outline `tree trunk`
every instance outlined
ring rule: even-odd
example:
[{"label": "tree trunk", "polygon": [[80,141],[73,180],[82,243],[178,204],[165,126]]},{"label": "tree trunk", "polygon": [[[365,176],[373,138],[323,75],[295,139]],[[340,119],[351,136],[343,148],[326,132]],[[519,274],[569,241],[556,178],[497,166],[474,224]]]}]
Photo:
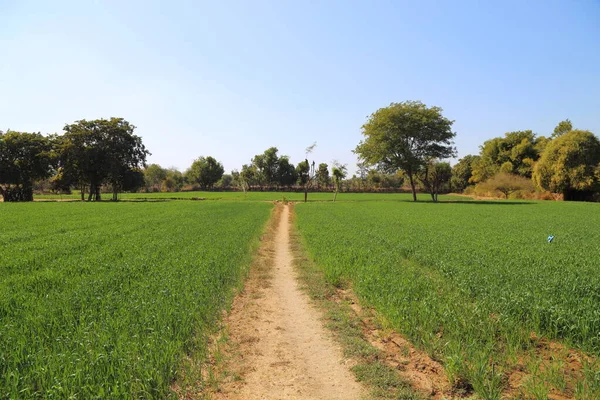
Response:
[{"label": "tree trunk", "polygon": [[417,201],[416,189],[414,179],[412,172],[409,171],[408,173],[413,197],[413,201]]},{"label": "tree trunk", "polygon": [[305,186],[304,191],[304,200],[305,204],[307,202],[308,188],[309,187]]},{"label": "tree trunk", "polygon": [[85,199],[85,186],[86,185],[82,184],[80,186],[80,191],[81,201],[83,202]]},{"label": "tree trunk", "polygon": [[337,201],[336,200],[337,195],[338,191],[336,190],[335,189],[333,202]]},{"label": "tree trunk", "polygon": [[118,192],[117,187],[116,189],[113,185],[113,192],[112,201],[118,201]]}]

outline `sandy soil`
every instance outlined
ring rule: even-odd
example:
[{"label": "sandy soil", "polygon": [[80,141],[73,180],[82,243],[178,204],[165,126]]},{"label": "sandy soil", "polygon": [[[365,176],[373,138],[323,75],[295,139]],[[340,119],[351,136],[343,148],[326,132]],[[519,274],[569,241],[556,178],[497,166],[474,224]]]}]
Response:
[{"label": "sandy soil", "polygon": [[274,217],[279,218],[275,234],[263,243],[262,255],[270,259],[249,277],[244,290],[235,300],[232,310],[226,320],[232,346],[236,354],[228,363],[238,378],[222,384],[218,392],[213,394],[216,399],[359,399],[367,392],[355,380],[349,369],[349,361],[344,359],[340,349],[322,325],[320,313],[311,305],[308,296],[300,290],[292,264],[293,260],[289,242],[289,206],[282,204]]}]

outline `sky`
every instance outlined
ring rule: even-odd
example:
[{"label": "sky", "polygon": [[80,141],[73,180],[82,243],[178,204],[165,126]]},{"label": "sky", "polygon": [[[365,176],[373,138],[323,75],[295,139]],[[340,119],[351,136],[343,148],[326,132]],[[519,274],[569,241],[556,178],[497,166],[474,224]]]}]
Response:
[{"label": "sky", "polygon": [[134,125],[151,155],[147,162],[185,170],[199,156],[214,156],[228,172],[250,162],[251,158],[274,145],[295,164],[304,159],[306,146],[317,143],[310,159],[331,164],[334,159],[355,171],[357,159],[352,151],[362,138],[361,127],[371,113],[396,101],[419,100],[429,106],[440,106],[445,117],[453,120],[458,157],[477,153],[482,142],[510,131],[530,129],[539,135],[549,135],[558,122],[568,117],[577,129],[588,129],[600,136],[600,0],[434,1],[339,1],[331,0],[161,1],[95,0],[54,1],[0,0],[0,129],[60,134],[65,124],[84,119],[123,117]]}]

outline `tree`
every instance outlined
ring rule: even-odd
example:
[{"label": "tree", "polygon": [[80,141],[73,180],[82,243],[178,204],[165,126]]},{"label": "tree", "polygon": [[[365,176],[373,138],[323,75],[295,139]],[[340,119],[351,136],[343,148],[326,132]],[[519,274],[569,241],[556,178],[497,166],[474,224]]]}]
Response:
[{"label": "tree", "polygon": [[316,179],[319,187],[321,188],[325,187],[325,188],[329,186],[330,182],[330,178],[329,174],[328,165],[325,163],[320,163],[317,170],[316,175]]},{"label": "tree", "polygon": [[296,174],[298,178],[298,183],[303,187],[304,191],[304,202],[307,202],[308,193],[309,189],[314,181],[315,175],[315,162],[309,163],[308,159],[308,155],[313,151],[316,146],[316,142],[311,145],[305,149],[305,160],[299,163],[296,168]]},{"label": "tree", "polygon": [[220,189],[227,189],[231,187],[233,180],[233,176],[230,174],[223,174],[219,181],[215,185]]},{"label": "tree", "polygon": [[37,133],[30,133],[10,131],[4,133],[0,131],[0,192],[5,202],[28,201],[33,201],[33,184],[35,180],[49,178],[52,174],[55,161],[54,144],[54,137],[47,137]]},{"label": "tree", "polygon": [[145,182],[148,189],[154,191],[161,191],[163,182],[167,177],[167,170],[163,168],[157,164],[151,164],[144,169]]},{"label": "tree", "polygon": [[541,188],[556,193],[562,193],[565,200],[588,200],[600,189],[600,140],[590,132],[582,130],[573,130],[558,137],[550,142],[535,167],[533,178],[534,182]]},{"label": "tree", "polygon": [[186,175],[188,182],[200,185],[204,189],[212,189],[215,184],[220,180],[224,173],[223,165],[214,158],[210,156],[206,157],[201,156],[192,163],[191,167],[187,170]]},{"label": "tree", "polygon": [[559,123],[555,128],[552,135],[551,136],[553,139],[573,130],[572,122],[568,119],[565,120],[560,122]]},{"label": "tree", "polygon": [[544,137],[536,138],[535,134],[530,130],[521,131],[507,132],[504,137],[496,137],[485,142],[480,148],[481,149],[479,158],[472,163],[472,175],[470,182],[474,183],[483,182],[497,173],[501,171],[507,173],[516,174],[530,178],[533,171],[533,166],[535,162],[539,157],[539,150],[538,140],[545,141]]},{"label": "tree", "polygon": [[297,179],[296,171],[294,165],[289,162],[289,157],[285,156],[281,156],[278,161],[276,177],[277,184],[281,186],[290,187],[296,183]]},{"label": "tree", "polygon": [[258,172],[256,166],[244,164],[240,173],[239,174],[239,183],[243,190],[245,194],[248,189],[253,185],[257,184],[258,180]]},{"label": "tree", "polygon": [[437,202],[439,193],[449,182],[452,176],[452,169],[449,163],[445,162],[436,162],[432,160],[422,166],[417,175],[418,178],[424,188],[431,196],[433,202]]},{"label": "tree", "polygon": [[271,186],[276,183],[278,164],[279,159],[277,154],[279,150],[275,147],[271,147],[262,154],[257,155],[252,158],[252,164],[255,165],[262,182],[268,186]]},{"label": "tree", "polygon": [[358,185],[361,191],[365,185],[367,178],[368,170],[368,165],[364,162],[359,162],[355,165],[357,165],[357,171],[359,175],[360,176],[356,179],[360,179],[360,184]]},{"label": "tree", "polygon": [[522,190],[533,191],[534,187],[531,179],[526,178],[519,175],[504,172],[500,172],[479,185],[480,188],[490,191],[499,191],[504,194],[506,199],[508,199],[509,195],[515,191]]},{"label": "tree", "polygon": [[126,180],[130,179],[133,171],[145,166],[146,157],[150,154],[146,149],[140,137],[133,134],[135,127],[122,118],[111,118],[110,120],[100,119],[90,121],[81,120],[64,127],[65,133],[60,139],[60,154],[59,161],[66,179],[80,186],[89,184],[89,194],[88,201],[101,199],[100,190],[101,186],[107,183],[112,186],[113,194],[113,200],[117,200],[118,191],[123,189],[126,185]]},{"label": "tree", "polygon": [[[140,169],[128,169],[124,174],[122,179],[119,184],[120,190],[131,192],[135,192],[141,188],[145,186],[145,178],[144,171]],[[113,197],[113,201],[117,199]]]},{"label": "tree", "polygon": [[341,165],[334,161],[332,169],[332,178],[334,185],[334,197],[333,202],[335,202],[343,180],[347,174],[347,165]]},{"label": "tree", "polygon": [[455,134],[450,128],[454,122],[442,116],[442,109],[438,107],[429,107],[418,101],[408,101],[400,103],[394,103],[373,113],[362,127],[362,134],[366,137],[359,144],[354,151],[366,164],[375,165],[387,172],[395,172],[402,169],[409,178],[414,201],[417,201],[415,174],[430,158],[441,159],[451,157],[456,153],[452,145]]},{"label": "tree", "polygon": [[451,185],[453,190],[462,191],[470,184],[470,180],[472,176],[473,165],[479,158],[479,156],[467,155],[460,159],[457,164],[453,165],[452,172]]},{"label": "tree", "polygon": [[185,178],[181,171],[174,167],[169,167],[171,168],[166,169],[166,176],[161,185],[163,187],[169,192],[181,190],[185,182]]}]

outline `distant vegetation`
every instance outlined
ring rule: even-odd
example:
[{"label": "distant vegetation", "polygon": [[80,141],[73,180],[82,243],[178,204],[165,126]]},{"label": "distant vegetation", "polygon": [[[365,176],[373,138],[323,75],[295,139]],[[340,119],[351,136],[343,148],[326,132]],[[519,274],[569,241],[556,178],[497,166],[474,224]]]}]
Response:
[{"label": "distant vegetation", "polygon": [[442,160],[455,156],[453,122],[442,115],[442,108],[429,106],[417,101],[405,101],[382,108],[373,113],[362,127],[363,139],[353,151],[358,157],[357,174],[348,176],[348,166],[309,160],[314,144],[307,148],[305,159],[294,165],[288,156],[280,155],[277,147],[271,147],[252,157],[248,163],[226,174],[220,161],[209,155],[199,156],[185,172],[155,164],[145,165],[149,153],[139,136],[134,135],[135,127],[122,118],[83,120],[65,126],[63,135],[48,135],[11,131],[0,133],[0,194],[5,201],[32,201],[34,193],[70,193],[75,190],[90,201],[100,200],[102,193],[112,193],[112,200],[117,200],[119,192],[174,192],[195,190],[286,191],[301,191],[305,193],[320,191],[338,192],[411,191],[415,201],[419,191],[428,193],[434,201],[439,193],[458,192],[481,196],[541,199],[596,200],[600,198],[600,140],[589,131],[574,130],[570,119],[560,122],[549,137],[539,136],[530,130],[516,131],[485,141],[480,147],[480,154],[463,156],[452,168]]},{"label": "distant vegetation", "polygon": [[[479,156],[468,155],[459,160],[453,168],[452,183],[454,187],[476,194],[487,195],[498,192],[507,193],[499,187],[494,185],[499,181],[498,174],[503,174],[502,181],[513,180],[514,192],[519,193],[519,197],[534,198],[553,198],[552,194],[559,194],[566,200],[597,200],[600,189],[600,140],[589,131],[573,130],[571,123],[568,119],[559,123],[550,138],[535,135],[531,130],[511,132],[506,133],[504,137],[497,137],[483,143]],[[524,180],[519,177],[529,180],[532,184],[525,186]]]}]

